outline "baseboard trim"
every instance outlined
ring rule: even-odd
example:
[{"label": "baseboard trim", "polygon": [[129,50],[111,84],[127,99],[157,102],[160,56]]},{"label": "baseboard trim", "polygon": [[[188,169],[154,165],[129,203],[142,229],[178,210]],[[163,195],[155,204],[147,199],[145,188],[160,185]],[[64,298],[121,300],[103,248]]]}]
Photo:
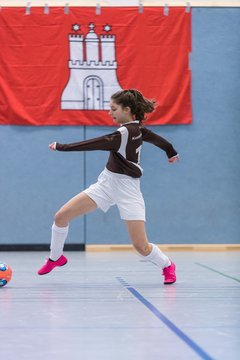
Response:
[{"label": "baseboard trim", "polygon": [[[48,244],[0,244],[0,251],[49,251],[50,247],[50,245]],[[64,251],[85,251],[85,244],[65,244]]]},{"label": "baseboard trim", "polygon": [[[157,244],[161,249],[163,251],[225,251],[240,251],[240,244],[168,244],[170,245],[162,244],[163,245]],[[128,244],[103,244],[99,245],[71,244],[65,244],[64,251],[79,251],[96,252],[119,251],[133,251],[134,249],[132,245]],[[49,244],[0,244],[0,251],[49,251]]]},{"label": "baseboard trim", "polygon": [[[170,245],[162,244],[164,245],[157,244],[161,249],[163,251],[240,251],[240,244],[168,244]],[[87,252],[95,252],[116,251],[130,251],[134,250],[132,245],[117,245],[105,244],[103,245],[86,245],[85,249],[86,249]]]}]

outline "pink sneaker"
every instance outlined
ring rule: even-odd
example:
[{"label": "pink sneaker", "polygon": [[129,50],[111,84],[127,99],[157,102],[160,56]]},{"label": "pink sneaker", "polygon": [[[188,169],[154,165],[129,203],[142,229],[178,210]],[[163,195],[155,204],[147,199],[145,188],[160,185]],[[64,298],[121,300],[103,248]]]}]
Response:
[{"label": "pink sneaker", "polygon": [[64,266],[67,262],[68,261],[66,257],[63,254],[59,259],[55,261],[51,261],[49,258],[47,259],[45,264],[38,270],[38,274],[41,275],[47,274],[48,273],[52,271],[55,267],[60,266],[58,267]]},{"label": "pink sneaker", "polygon": [[163,268],[163,274],[165,278],[164,280],[164,284],[171,284],[176,282],[176,276],[175,271],[176,267],[174,263],[171,260],[171,265],[167,267]]}]

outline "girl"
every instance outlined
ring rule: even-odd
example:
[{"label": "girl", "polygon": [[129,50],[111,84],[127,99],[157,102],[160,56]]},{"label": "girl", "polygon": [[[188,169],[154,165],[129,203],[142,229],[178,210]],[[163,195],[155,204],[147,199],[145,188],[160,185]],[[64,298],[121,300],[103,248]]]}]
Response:
[{"label": "girl", "polygon": [[155,101],[146,99],[138,90],[130,89],[114,93],[111,98],[109,114],[115,123],[121,125],[116,131],[110,134],[89,140],[71,144],[61,144],[55,142],[49,145],[50,150],[67,151],[80,151],[103,150],[111,151],[105,168],[98,178],[97,182],[68,201],[56,214],[52,229],[50,256],[44,265],[39,269],[38,274],[43,275],[48,273],[58,266],[62,266],[67,263],[67,259],[63,254],[63,248],[68,233],[69,223],[73,218],[86,214],[98,208],[105,212],[113,205],[117,205],[122,219],[126,222],[128,232],[134,247],[143,259],[152,263],[163,269],[164,284],[171,284],[176,281],[175,264],[154,244],[149,243],[147,237],[145,229],[145,204],[140,188],[140,178],[143,172],[139,162],[141,149],[143,141],[149,142],[165,151],[170,163],[176,162],[180,158],[171,144],[161,137],[144,127],[142,123],[145,118],[145,113],[150,113],[154,111]]}]

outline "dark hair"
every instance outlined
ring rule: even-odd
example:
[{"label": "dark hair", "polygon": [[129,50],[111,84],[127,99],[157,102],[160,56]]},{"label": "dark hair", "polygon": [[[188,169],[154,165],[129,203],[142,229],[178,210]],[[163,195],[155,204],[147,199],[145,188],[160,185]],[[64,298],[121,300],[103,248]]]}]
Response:
[{"label": "dark hair", "polygon": [[131,109],[131,113],[136,116],[136,120],[142,121],[146,119],[145,117],[145,113],[150,113],[154,111],[155,107],[155,102],[156,101],[147,99],[143,96],[141,92],[135,89],[129,89],[127,90],[119,91],[113,94],[111,97],[112,100],[123,107],[128,107]]}]

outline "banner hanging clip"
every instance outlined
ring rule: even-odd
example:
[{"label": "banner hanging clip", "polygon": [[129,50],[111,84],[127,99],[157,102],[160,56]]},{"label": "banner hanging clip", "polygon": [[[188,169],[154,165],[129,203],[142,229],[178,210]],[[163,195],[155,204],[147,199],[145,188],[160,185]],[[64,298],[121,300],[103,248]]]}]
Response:
[{"label": "banner hanging clip", "polygon": [[101,7],[100,3],[97,3],[96,8],[96,15],[100,15],[101,13]]},{"label": "banner hanging clip", "polygon": [[26,15],[30,15],[31,11],[31,4],[29,1],[26,6],[25,16]]},{"label": "banner hanging clip", "polygon": [[44,14],[48,15],[49,13],[49,7],[47,3],[46,3],[44,7]]},{"label": "banner hanging clip", "polygon": [[185,11],[186,13],[190,13],[191,7],[191,6],[190,2],[187,2],[186,5]]},{"label": "banner hanging clip", "polygon": [[139,1],[138,13],[143,13],[144,9],[143,10],[143,5],[142,1]]},{"label": "banner hanging clip", "polygon": [[69,14],[69,5],[70,4],[66,3],[64,9],[64,14],[67,14],[65,15]]},{"label": "banner hanging clip", "polygon": [[167,3],[164,5],[164,11],[163,9],[164,16],[168,16],[169,14],[169,7]]}]

